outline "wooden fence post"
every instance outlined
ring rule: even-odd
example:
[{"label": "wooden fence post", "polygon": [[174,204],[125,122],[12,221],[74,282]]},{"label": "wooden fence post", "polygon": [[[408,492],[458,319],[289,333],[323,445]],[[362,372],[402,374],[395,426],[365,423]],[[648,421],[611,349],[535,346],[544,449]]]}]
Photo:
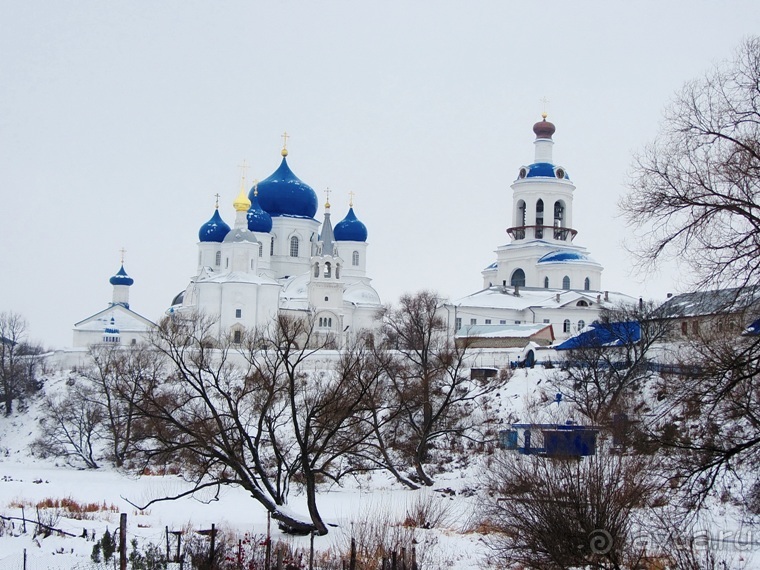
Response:
[{"label": "wooden fence post", "polygon": [[349,569],[352,570],[356,570],[356,562],[357,556],[355,539],[352,536],[351,543],[351,551]]},{"label": "wooden fence post", "polygon": [[120,518],[120,537],[119,541],[120,547],[120,570],[127,570],[127,513],[121,513]]}]

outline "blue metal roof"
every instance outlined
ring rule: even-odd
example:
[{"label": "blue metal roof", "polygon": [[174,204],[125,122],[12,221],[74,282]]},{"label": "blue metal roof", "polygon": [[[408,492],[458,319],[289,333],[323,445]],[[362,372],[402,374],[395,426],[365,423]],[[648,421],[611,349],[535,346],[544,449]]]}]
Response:
[{"label": "blue metal roof", "polygon": [[589,261],[587,256],[579,252],[568,250],[557,250],[542,256],[538,261],[538,263],[560,262]]},{"label": "blue metal roof", "polygon": [[368,234],[366,226],[356,217],[353,208],[351,207],[345,218],[337,224],[334,229],[334,237],[336,241],[349,241],[366,242]]},{"label": "blue metal roof", "polygon": [[639,322],[625,322],[603,323],[594,322],[590,325],[579,334],[568,339],[556,347],[556,350],[568,350],[586,348],[592,348],[616,346],[621,346],[639,341],[641,337],[641,331]]},{"label": "blue metal roof", "polygon": [[126,274],[123,265],[122,265],[117,273],[109,279],[110,284],[115,285],[123,285],[130,286],[134,284],[134,280]]},{"label": "blue metal roof", "polygon": [[261,232],[268,233],[271,231],[273,224],[271,216],[267,212],[263,210],[258,200],[258,196],[255,195],[251,201],[251,206],[247,213],[247,225],[249,230],[253,232]]},{"label": "blue metal roof", "polygon": [[[556,171],[556,167],[554,164],[546,162],[537,162],[527,166],[526,178],[541,177],[557,178]],[[569,175],[565,169],[563,179],[569,180]]]},{"label": "blue metal roof", "polygon": [[[275,172],[257,185],[259,201],[262,209],[272,216],[285,216],[303,218],[313,218],[318,208],[318,201],[316,193],[310,186],[299,179],[291,170],[288,165],[285,157],[283,157],[281,164]],[[248,196],[252,203],[254,199],[254,190],[253,187]]]},{"label": "blue metal roof", "polygon": [[204,242],[222,242],[227,234],[230,230],[230,228],[222,219],[217,208],[214,213],[211,219],[202,226],[199,231],[199,241]]}]

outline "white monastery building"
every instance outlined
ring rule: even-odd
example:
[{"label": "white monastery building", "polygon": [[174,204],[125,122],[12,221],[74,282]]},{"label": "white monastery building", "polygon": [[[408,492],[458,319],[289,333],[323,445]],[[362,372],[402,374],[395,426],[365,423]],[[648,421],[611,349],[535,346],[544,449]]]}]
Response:
[{"label": "white monastery building", "polygon": [[[283,145],[281,163],[275,172],[246,192],[244,177],[233,204],[235,215],[232,227],[223,221],[218,202],[211,218],[198,231],[198,254],[195,274],[186,289],[175,296],[167,314],[199,312],[217,318],[216,336],[240,340],[244,331],[267,326],[278,313],[313,317],[320,338],[336,349],[362,329],[377,327],[380,299],[367,274],[368,231],[354,213],[352,197],[347,214],[333,227],[328,195],[321,224],[316,218],[319,202],[313,189],[294,174],[287,163],[288,149]],[[565,339],[596,319],[601,307],[633,301],[629,296],[602,290],[601,279],[603,268],[575,239],[578,233],[573,224],[573,196],[576,189],[565,167],[554,164],[553,153],[555,126],[544,118],[533,126],[535,153],[534,162],[520,168],[512,188],[512,212],[505,229],[510,241],[496,249],[496,261],[482,271],[483,289],[442,307],[451,329],[458,337],[499,338],[503,344],[511,337],[528,337],[537,325],[551,325],[546,342]],[[115,294],[108,308],[74,325],[74,347],[103,342],[128,344],[143,339],[155,324],[129,309],[128,292],[133,281],[122,268],[111,280]]]}]

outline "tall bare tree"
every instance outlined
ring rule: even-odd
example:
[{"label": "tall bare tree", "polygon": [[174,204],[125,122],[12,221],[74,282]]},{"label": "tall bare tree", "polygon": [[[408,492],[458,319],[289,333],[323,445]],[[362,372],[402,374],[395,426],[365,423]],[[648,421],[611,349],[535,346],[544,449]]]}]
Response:
[{"label": "tall bare tree", "polygon": [[750,37],[740,45],[732,59],[717,66],[702,77],[686,84],[667,108],[659,136],[635,157],[629,191],[620,204],[624,216],[637,233],[632,249],[646,267],[666,258],[676,258],[686,263],[699,286],[722,284],[757,284],[760,276],[760,124],[760,37]]},{"label": "tall bare tree", "polygon": [[452,437],[469,437],[477,423],[477,414],[473,413],[478,400],[497,388],[497,380],[473,381],[468,377],[469,369],[466,363],[467,343],[457,344],[447,330],[446,322],[439,312],[443,300],[432,291],[422,291],[413,295],[405,295],[400,298],[399,306],[385,310],[382,331],[382,348],[390,353],[386,360],[390,405],[393,420],[384,426],[386,444],[397,451],[415,469],[418,480],[425,485],[432,485],[433,481],[423,466],[428,461],[430,448],[436,440]]},{"label": "tall bare tree", "polygon": [[42,350],[38,347],[34,347],[26,342],[27,325],[26,321],[20,314],[12,312],[1,312],[0,317],[0,397],[4,404],[6,417],[12,413],[14,400],[35,388],[34,378],[37,360],[36,355]]}]

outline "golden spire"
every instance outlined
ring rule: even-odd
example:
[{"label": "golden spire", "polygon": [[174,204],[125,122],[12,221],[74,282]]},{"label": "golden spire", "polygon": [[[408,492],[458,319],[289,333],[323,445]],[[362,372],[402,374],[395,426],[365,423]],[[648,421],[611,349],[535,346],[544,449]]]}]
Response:
[{"label": "golden spire", "polygon": [[328,186],[325,191],[326,197],[326,199],[325,208],[329,209],[330,207],[329,198],[330,194],[330,190]]},{"label": "golden spire", "polygon": [[349,194],[350,199],[349,202],[349,206],[350,208],[353,207],[353,200],[355,193],[352,191],[350,191]]},{"label": "golden spire", "polygon": [[288,154],[287,147],[287,139],[290,138],[286,131],[281,136],[283,139],[283,147],[281,151],[281,155],[285,158]]},{"label": "golden spire", "polygon": [[251,207],[251,202],[248,198],[245,188],[245,171],[248,167],[246,161],[244,160],[242,165],[238,165],[241,169],[241,177],[240,192],[232,204],[236,211],[246,211]]},{"label": "golden spire", "polygon": [[121,263],[122,266],[124,263],[126,250],[123,246],[120,251]]}]

